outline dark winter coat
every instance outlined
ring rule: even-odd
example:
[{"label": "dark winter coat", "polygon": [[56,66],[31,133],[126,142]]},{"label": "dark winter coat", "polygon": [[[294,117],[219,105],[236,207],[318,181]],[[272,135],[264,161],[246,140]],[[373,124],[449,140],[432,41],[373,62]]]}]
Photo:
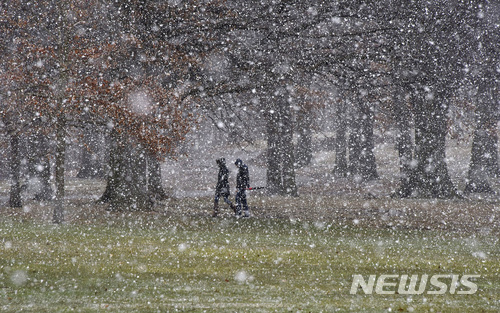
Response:
[{"label": "dark winter coat", "polygon": [[244,164],[242,164],[238,166],[239,171],[237,175],[236,186],[237,189],[243,189],[250,188],[250,183],[248,167]]},{"label": "dark winter coat", "polygon": [[216,194],[220,195],[221,196],[229,196],[230,194],[229,184],[228,179],[229,175],[229,171],[224,161],[217,160],[217,164],[219,165],[218,179],[216,187]]}]

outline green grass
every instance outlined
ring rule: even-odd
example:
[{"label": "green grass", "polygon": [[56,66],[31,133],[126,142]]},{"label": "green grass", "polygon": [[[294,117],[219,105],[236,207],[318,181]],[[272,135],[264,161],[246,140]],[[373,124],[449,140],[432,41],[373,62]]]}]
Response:
[{"label": "green grass", "polygon": [[[227,311],[232,312],[302,311],[307,312],[497,312],[500,308],[500,242],[494,235],[471,234],[345,227],[332,224],[269,219],[214,219],[202,217],[181,218],[150,214],[115,215],[95,225],[71,224],[57,226],[10,218],[0,219],[0,312],[105,312]],[[380,295],[350,294],[353,273],[368,276],[374,274],[479,274],[477,294],[472,295]]]}]

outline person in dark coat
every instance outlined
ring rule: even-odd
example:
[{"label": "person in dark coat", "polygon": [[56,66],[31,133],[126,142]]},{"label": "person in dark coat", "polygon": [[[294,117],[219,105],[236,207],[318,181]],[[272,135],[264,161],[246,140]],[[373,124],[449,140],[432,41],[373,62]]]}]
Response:
[{"label": "person in dark coat", "polygon": [[225,158],[221,158],[216,160],[216,162],[219,167],[218,178],[215,193],[214,206],[213,217],[217,216],[219,212],[218,208],[218,204],[220,197],[223,197],[224,201],[228,204],[232,210],[236,213],[236,208],[229,199],[230,193],[229,183],[228,179],[229,175],[229,171],[226,165]]},{"label": "person in dark coat", "polygon": [[244,213],[243,217],[249,217],[250,215],[246,197],[246,192],[247,188],[250,188],[250,183],[248,167],[244,164],[241,159],[237,159],[235,164],[238,168],[238,171],[236,183],[237,192],[235,202],[236,200],[236,215],[241,217],[242,213],[242,208]]}]

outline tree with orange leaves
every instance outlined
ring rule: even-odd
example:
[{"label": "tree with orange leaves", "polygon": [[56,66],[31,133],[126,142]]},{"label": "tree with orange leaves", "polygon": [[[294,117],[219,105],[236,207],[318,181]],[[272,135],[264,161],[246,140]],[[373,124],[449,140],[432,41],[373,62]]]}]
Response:
[{"label": "tree with orange leaves", "polygon": [[[54,212],[54,222],[63,221],[61,201],[64,197],[64,164],[67,131],[71,128],[86,125],[106,126],[112,140],[110,168],[106,190],[101,200],[110,204],[113,209],[141,209],[149,207],[154,193],[158,193],[160,183],[158,177],[159,165],[157,160],[173,154],[195,120],[193,106],[208,95],[201,73],[204,57],[215,51],[222,50],[225,42],[219,40],[220,33],[229,29],[228,14],[222,1],[188,1],[184,3],[147,1],[114,2],[110,1],[55,1],[45,0],[34,3],[26,1],[12,1],[8,7],[2,7],[1,26],[8,58],[2,60],[2,79],[6,81],[3,117],[24,122],[15,126],[17,134],[27,130],[38,132],[44,131],[55,139],[55,166],[56,208]],[[211,93],[219,92],[221,86],[211,85]]]},{"label": "tree with orange leaves", "polygon": [[[113,19],[120,13],[114,4],[97,1],[10,1],[9,6],[1,7],[1,38],[5,57],[1,63],[1,76],[6,85],[2,86],[2,118],[8,122],[10,136],[18,136],[27,131],[48,133],[55,140],[55,171],[56,201],[53,220],[57,223],[63,221],[63,211],[66,137],[69,128],[89,124],[108,126],[114,142],[112,156],[126,162],[118,162],[110,176],[119,174],[114,194],[120,197],[107,196],[111,204],[142,208],[146,201],[136,200],[143,197],[144,190],[134,190],[142,181],[124,184],[130,177],[121,175],[127,170],[119,167],[127,163],[131,169],[146,153],[158,158],[173,154],[178,143],[183,139],[194,119],[191,108],[193,101],[191,94],[193,84],[180,83],[174,88],[166,84],[155,75],[136,66],[137,56],[134,52],[142,50],[142,42],[137,36],[121,28],[119,22]],[[173,67],[177,73],[188,73],[193,63],[189,52],[183,53],[174,45],[166,43],[159,47],[154,46],[145,52],[153,54],[162,49],[166,56],[162,62],[175,61]],[[144,177],[143,173],[137,173],[134,177]],[[20,189],[13,186],[13,191]]]}]

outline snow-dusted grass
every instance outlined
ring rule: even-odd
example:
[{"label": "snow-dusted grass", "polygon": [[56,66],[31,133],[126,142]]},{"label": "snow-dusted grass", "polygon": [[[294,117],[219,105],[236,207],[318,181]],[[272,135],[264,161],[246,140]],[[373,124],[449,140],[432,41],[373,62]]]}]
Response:
[{"label": "snow-dusted grass", "polygon": [[[233,161],[241,157],[249,166],[253,186],[266,186],[265,145],[261,142],[246,146],[222,144],[213,139],[201,140],[176,162],[168,161],[163,164],[164,185],[173,198],[156,205],[153,212],[113,213],[94,203],[104,190],[105,182],[68,178],[66,187],[65,224],[56,226],[50,224],[53,207],[51,202],[34,202],[28,189],[23,209],[0,208],[0,312],[110,311],[119,312],[215,311],[240,312],[296,311],[303,312],[498,312],[500,305],[500,203],[497,195],[476,195],[457,200],[391,199],[389,195],[398,185],[398,159],[392,143],[378,144],[375,151],[380,179],[368,182],[333,177],[335,153],[327,150],[316,152],[311,165],[296,170],[300,198],[271,197],[259,192],[249,192],[248,196],[253,218],[236,220],[225,206],[219,219],[210,218],[217,170],[215,158],[226,157],[231,173],[231,187],[236,173]],[[369,275],[478,274],[478,292],[473,295],[349,295],[353,274]],[[466,142],[448,144],[447,155],[450,172],[459,189],[463,189],[470,149]],[[0,200],[5,204],[8,199],[8,181],[0,181]],[[498,191],[500,183],[499,179],[491,181]]]},{"label": "snow-dusted grass", "polygon": [[[500,305],[500,247],[497,235],[450,232],[363,228],[355,225],[343,226],[327,221],[306,221],[282,219],[256,219],[212,218],[200,216],[176,216],[152,213],[113,213],[88,225],[80,222],[56,226],[12,216],[0,218],[0,312],[40,312],[78,311],[83,312],[165,312],[169,311],[286,312],[335,312],[497,312]],[[472,295],[369,295],[349,293],[353,274],[371,275],[376,274],[479,274],[477,294]]]}]

